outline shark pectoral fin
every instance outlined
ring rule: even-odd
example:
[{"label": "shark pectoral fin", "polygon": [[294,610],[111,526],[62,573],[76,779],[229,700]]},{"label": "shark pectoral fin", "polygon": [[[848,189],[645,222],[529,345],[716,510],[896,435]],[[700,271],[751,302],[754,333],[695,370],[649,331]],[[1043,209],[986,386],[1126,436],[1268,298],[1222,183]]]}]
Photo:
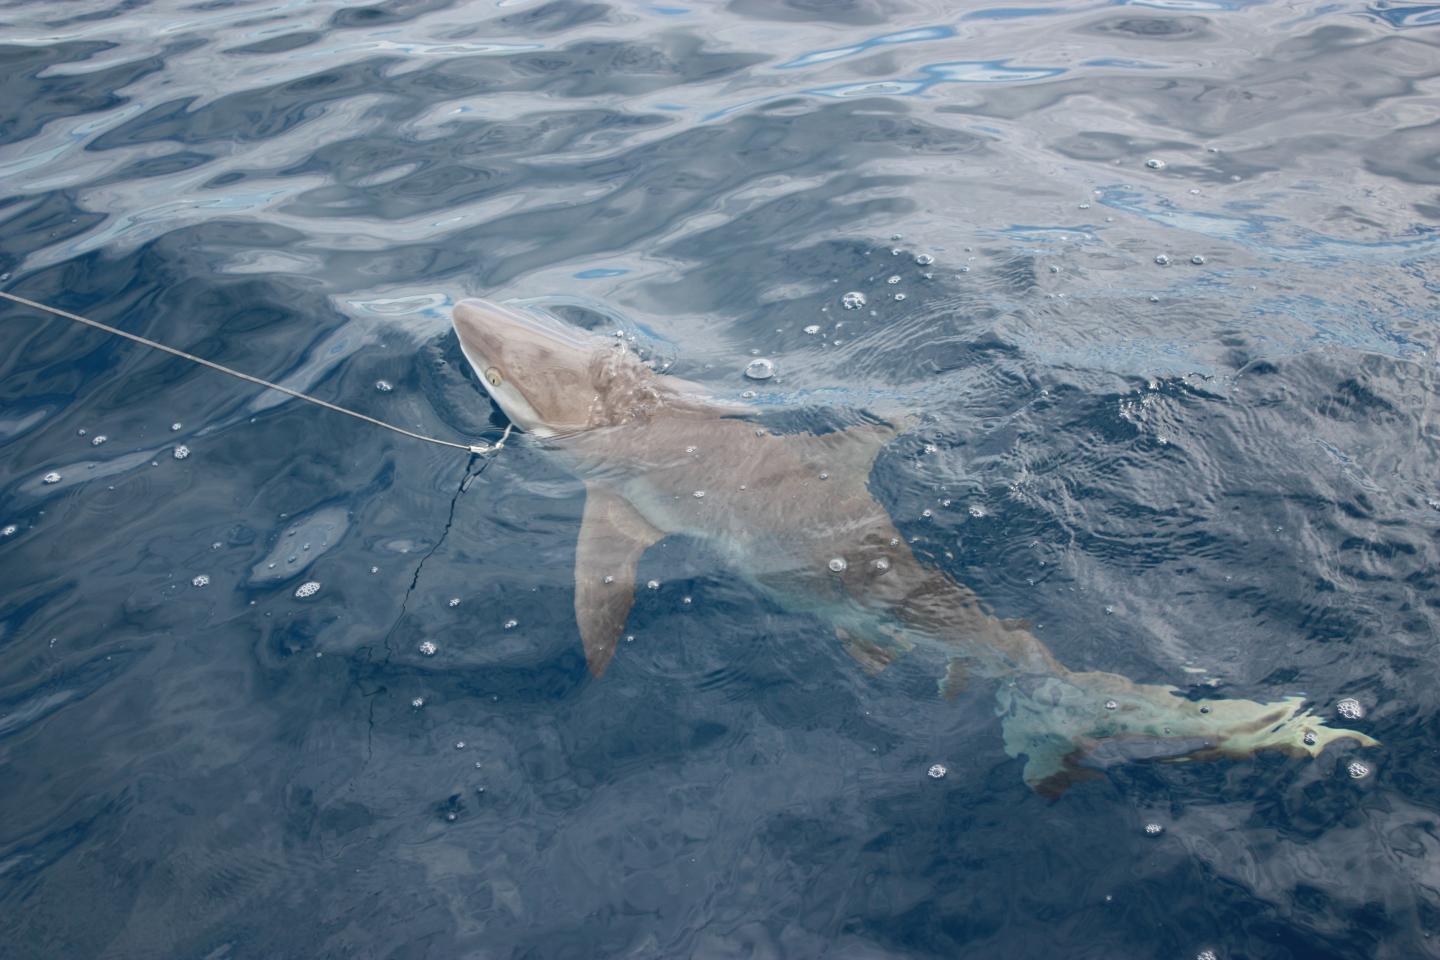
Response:
[{"label": "shark pectoral fin", "polygon": [[1073,745],[1061,742],[1052,742],[1036,748],[1028,755],[1022,774],[1025,783],[1040,796],[1052,801],[1056,800],[1072,786],[1078,783],[1102,778],[1103,774],[1097,770],[1074,763],[1075,749]]},{"label": "shark pectoral fin", "polygon": [[867,673],[876,675],[883,671],[888,665],[912,648],[913,644],[901,638],[882,631],[886,639],[882,640],[868,638],[841,627],[836,627],[836,633],[846,650]]},{"label": "shark pectoral fin", "polygon": [[1073,712],[1066,704],[1067,685],[1056,678],[1030,677],[997,688],[997,714],[1001,717],[1005,753],[1014,758],[1025,757],[1023,780],[1037,793],[1052,800],[1056,799],[1074,783],[1099,776],[1098,771],[1079,765],[1078,760],[1083,756],[1084,738],[1076,736]]},{"label": "shark pectoral fin", "polygon": [[968,669],[964,660],[958,657],[952,657],[947,660],[946,670],[938,685],[941,695],[946,699],[954,699],[965,689],[968,683]]},{"label": "shark pectoral fin", "polygon": [[599,678],[607,667],[634,601],[636,568],[643,551],[664,536],[651,525],[623,498],[604,488],[587,483],[587,495],[576,551],[575,581],[575,611],[590,673]]},{"label": "shark pectoral fin", "polygon": [[836,628],[836,633],[846,651],[868,674],[875,675],[881,673],[894,658],[893,653],[875,642],[863,639],[842,628]]}]

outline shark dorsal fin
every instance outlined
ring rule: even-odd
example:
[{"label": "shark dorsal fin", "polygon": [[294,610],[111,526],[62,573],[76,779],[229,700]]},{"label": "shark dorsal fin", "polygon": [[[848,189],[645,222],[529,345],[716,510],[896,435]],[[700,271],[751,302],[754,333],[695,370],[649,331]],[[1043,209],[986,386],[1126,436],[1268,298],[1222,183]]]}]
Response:
[{"label": "shark dorsal fin", "polygon": [[902,431],[898,428],[885,423],[862,423],[848,428],[816,436],[815,440],[835,467],[851,472],[863,481],[868,477],[876,458],[883,447]]},{"label": "shark dorsal fin", "polygon": [[682,411],[707,417],[737,417],[753,415],[756,411],[753,405],[739,401],[719,397],[711,389],[700,383],[675,376],[666,375],[660,378],[660,383],[666,392],[666,406],[673,411]]},{"label": "shark dorsal fin", "polygon": [[663,534],[646,521],[626,500],[606,488],[593,483],[586,483],[586,501],[576,549],[575,582],[575,611],[590,672],[597,677],[602,676],[611,659],[634,600],[636,571],[639,559],[645,549],[662,538]]}]

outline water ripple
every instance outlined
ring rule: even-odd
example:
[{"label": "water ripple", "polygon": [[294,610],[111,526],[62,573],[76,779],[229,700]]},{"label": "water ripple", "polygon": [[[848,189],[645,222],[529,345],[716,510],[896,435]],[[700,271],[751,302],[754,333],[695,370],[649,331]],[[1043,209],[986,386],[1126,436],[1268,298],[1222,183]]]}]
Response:
[{"label": "water ripple", "polygon": [[[1001,746],[986,679],[946,701],[934,685],[945,665],[919,651],[870,677],[816,615],[772,606],[730,565],[723,546],[671,538],[646,553],[632,624],[604,681],[589,679],[573,621],[573,564],[583,488],[540,449],[519,438],[482,467],[53,319],[0,310],[0,528],[0,768],[0,937],[24,956],[775,955],[1050,956],[1058,943],[1104,956],[1433,956],[1437,604],[1436,269],[1436,9],[1419,1],[1300,6],[1244,0],[946,4],[922,0],[739,0],[699,6],[570,0],[152,3],[16,0],[0,40],[0,285],[432,435],[490,436],[503,418],[479,391],[448,329],[448,307],[469,294],[513,300],[592,329],[619,332],[668,369],[754,407],[775,430],[829,430],[882,418],[909,428],[881,453],[869,484],[922,558],[970,586],[999,617],[1027,620],[1066,664],[1177,685],[1193,697],[1307,695],[1321,715],[1347,697],[1365,704],[1371,775],[1348,776],[1353,755],[1115,766],[1052,805],[1029,793]],[[757,356],[775,365],[767,381],[743,376]]]}]

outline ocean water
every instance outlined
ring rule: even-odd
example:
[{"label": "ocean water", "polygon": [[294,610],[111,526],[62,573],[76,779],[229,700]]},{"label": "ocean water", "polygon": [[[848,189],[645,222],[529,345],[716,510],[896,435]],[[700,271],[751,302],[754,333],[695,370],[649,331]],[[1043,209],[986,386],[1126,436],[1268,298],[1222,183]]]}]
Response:
[{"label": "ocean water", "polygon": [[[679,4],[525,0],[322,3],[8,0],[0,10],[0,289],[83,314],[431,436],[495,440],[506,422],[463,364],[447,315],[463,296],[531,302],[593,329],[618,329],[721,394],[748,390],[802,430],[862,411],[909,411],[918,424],[882,452],[870,485],[924,559],[974,589],[999,616],[1028,619],[1064,663],[1224,697],[1307,696],[1323,716],[1353,697],[1380,748],[1197,763],[1117,764],[1055,799],[1032,793],[1003,747],[989,680],[942,699],[935,658],[917,653],[870,677],[820,621],[766,601],[717,550],[677,536],[647,553],[626,641],[603,680],[589,678],[570,605],[582,486],[546,451],[521,439],[485,458],[423,444],[32,310],[0,303],[0,949],[12,958],[1283,958],[1440,957],[1440,834],[1437,351],[1440,226],[1440,6],[1402,2],[749,0]],[[741,375],[757,355],[779,374],[759,385]]]}]

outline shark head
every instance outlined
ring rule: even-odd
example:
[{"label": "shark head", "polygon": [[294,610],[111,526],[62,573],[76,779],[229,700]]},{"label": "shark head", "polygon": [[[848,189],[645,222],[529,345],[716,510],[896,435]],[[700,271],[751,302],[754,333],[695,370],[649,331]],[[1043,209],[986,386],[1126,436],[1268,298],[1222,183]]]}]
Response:
[{"label": "shark head", "polygon": [[618,352],[614,345],[595,335],[542,314],[531,313],[477,299],[464,299],[453,308],[452,320],[462,351],[486,391],[515,425],[542,438],[579,431],[591,426],[597,391],[595,371],[597,357]]},{"label": "shark head", "polygon": [[749,413],[749,408],[716,403],[700,385],[658,373],[616,339],[600,336],[547,315],[476,299],[464,299],[454,306],[452,322],[465,357],[490,396],[516,426],[539,437],[553,437],[650,418],[661,410],[680,415],[719,415]]}]

